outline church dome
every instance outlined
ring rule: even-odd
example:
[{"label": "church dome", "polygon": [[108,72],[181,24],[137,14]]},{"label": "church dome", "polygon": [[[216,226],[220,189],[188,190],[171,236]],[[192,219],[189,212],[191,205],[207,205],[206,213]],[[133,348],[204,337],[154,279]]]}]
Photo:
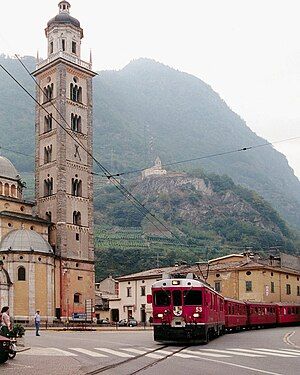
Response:
[{"label": "church dome", "polygon": [[47,25],[49,27],[53,25],[54,24],[70,24],[76,27],[80,27],[80,22],[75,18],[71,16],[67,13],[60,13],[57,15],[48,22]]},{"label": "church dome", "polygon": [[10,232],[4,237],[0,243],[0,252],[4,252],[11,251],[16,252],[21,251],[32,251],[45,253],[49,254],[53,254],[53,251],[49,243],[39,234],[32,230],[28,230],[22,229],[20,230],[14,230]]},{"label": "church dome", "polygon": [[0,156],[0,177],[5,178],[16,180],[19,180],[20,178],[20,177],[16,169],[12,163],[7,158]]},{"label": "church dome", "polygon": [[54,24],[70,24],[76,27],[80,27],[80,22],[69,14],[69,10],[71,6],[69,2],[65,1],[62,1],[58,4],[59,8],[59,14],[58,14],[47,23],[48,28]]}]

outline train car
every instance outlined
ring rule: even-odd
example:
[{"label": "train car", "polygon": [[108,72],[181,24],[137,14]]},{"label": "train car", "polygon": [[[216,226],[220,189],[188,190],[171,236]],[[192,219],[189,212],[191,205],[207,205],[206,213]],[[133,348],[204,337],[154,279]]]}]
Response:
[{"label": "train car", "polygon": [[247,302],[245,302],[247,307],[248,321],[247,327],[251,328],[260,327],[275,326],[277,321],[276,310],[276,305],[272,303]]},{"label": "train car", "polygon": [[207,343],[212,337],[216,337],[224,333],[225,329],[224,298],[207,284],[194,278],[190,274],[185,278],[168,278],[155,282],[152,286],[152,295],[148,297],[148,303],[152,303],[153,311],[154,340],[161,342],[200,342]]},{"label": "train car", "polygon": [[300,304],[278,303],[276,305],[277,325],[286,325],[299,324],[300,322]]},{"label": "train car", "polygon": [[247,327],[248,321],[247,306],[245,302],[240,301],[228,298],[224,298],[225,314],[225,323],[226,331],[229,332],[234,332],[242,329]]}]

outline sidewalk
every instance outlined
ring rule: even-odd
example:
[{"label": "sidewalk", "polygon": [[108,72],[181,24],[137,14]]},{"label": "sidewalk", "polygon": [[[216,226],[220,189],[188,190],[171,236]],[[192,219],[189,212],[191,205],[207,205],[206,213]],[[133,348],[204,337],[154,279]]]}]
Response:
[{"label": "sidewalk", "polygon": [[[121,327],[111,326],[109,327],[91,326],[82,327],[78,326],[71,326],[67,327],[41,327],[41,331],[55,331],[59,332],[78,331],[101,331],[106,332],[104,331],[113,332],[111,331],[120,332],[124,332],[143,331],[152,331],[153,327],[148,326],[144,327],[143,326],[137,327]],[[34,331],[36,327],[30,326],[29,327],[25,327],[26,331]]]}]

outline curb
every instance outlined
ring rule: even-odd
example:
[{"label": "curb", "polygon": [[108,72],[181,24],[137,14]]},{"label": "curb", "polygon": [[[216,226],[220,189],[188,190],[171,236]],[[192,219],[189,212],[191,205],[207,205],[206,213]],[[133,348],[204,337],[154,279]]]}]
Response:
[{"label": "curb", "polygon": [[20,348],[19,350],[19,347],[16,351],[16,353],[19,353],[27,351],[31,349],[30,347],[23,347],[25,348]]}]

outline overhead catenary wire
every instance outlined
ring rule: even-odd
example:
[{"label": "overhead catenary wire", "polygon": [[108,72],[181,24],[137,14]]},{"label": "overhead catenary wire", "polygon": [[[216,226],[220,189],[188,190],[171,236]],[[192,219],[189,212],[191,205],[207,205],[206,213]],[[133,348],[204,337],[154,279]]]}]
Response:
[{"label": "overhead catenary wire", "polygon": [[34,155],[30,154],[28,154],[21,152],[11,149],[4,147],[0,145],[0,151],[2,150],[16,154],[23,156],[34,158]]},{"label": "overhead catenary wire", "polygon": [[[165,167],[177,165],[205,159],[208,159],[220,156],[224,156],[236,153],[247,151],[258,148],[268,146],[272,146],[272,145],[289,141],[300,139],[300,136],[294,136],[296,137],[292,137],[274,141],[270,142],[267,141],[261,144],[249,146],[227,151],[210,154],[197,157],[193,158],[176,161],[172,162],[162,163],[162,167]],[[151,166],[145,166],[147,167],[116,173],[113,174],[112,177],[120,177],[124,175],[133,174],[141,172],[147,169],[153,167]],[[93,173],[97,176],[99,174]]]},{"label": "overhead catenary wire", "polygon": [[[114,186],[138,209],[151,224],[160,232],[164,235],[164,233],[160,227],[152,220],[154,220],[160,224],[163,228],[176,238],[182,245],[186,246],[187,244],[182,242],[181,238],[170,229],[166,225],[163,221],[158,218],[142,203],[123,185],[109,172],[107,168],[103,166],[81,142],[65,127],[54,117],[53,120],[87,153],[87,155],[91,157],[109,180],[113,182]],[[51,114],[20,82],[0,63],[0,66],[21,89],[41,108],[49,115]],[[39,87],[43,93],[43,88]],[[68,122],[64,119],[64,120],[68,126]],[[30,75],[32,74],[26,69]],[[150,215],[151,219],[147,216]]]}]

